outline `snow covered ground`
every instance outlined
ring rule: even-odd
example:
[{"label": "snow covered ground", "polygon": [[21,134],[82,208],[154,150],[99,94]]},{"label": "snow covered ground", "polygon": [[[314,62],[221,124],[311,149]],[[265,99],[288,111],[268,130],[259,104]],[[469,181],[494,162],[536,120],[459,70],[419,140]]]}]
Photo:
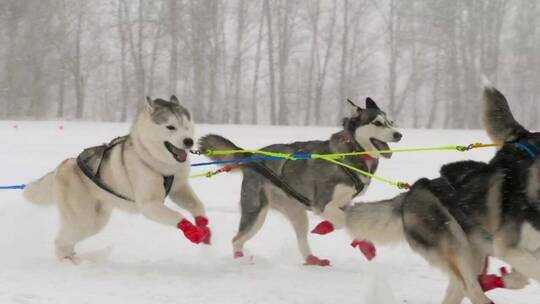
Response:
[{"label": "snow covered ground", "polygon": [[[225,174],[211,179],[194,179],[192,183],[207,206],[214,235],[212,247],[195,246],[185,239],[179,231],[150,222],[139,215],[128,215],[116,212],[107,228],[100,234],[82,243],[77,250],[85,261],[79,266],[58,262],[54,257],[53,242],[58,225],[56,208],[42,208],[31,205],[23,200],[20,190],[0,191],[0,303],[38,304],[91,303],[169,304],[176,303],[258,303],[378,303],[389,304],[402,303],[427,304],[438,303],[444,294],[446,279],[439,271],[433,269],[404,245],[396,247],[380,247],[378,257],[372,262],[367,262],[360,253],[349,247],[349,239],[342,230],[327,236],[311,236],[312,247],[318,256],[331,259],[333,267],[304,267],[297,250],[293,231],[278,213],[270,214],[261,232],[247,244],[248,253],[254,256],[252,263],[233,261],[230,241],[236,230],[239,218],[238,205],[241,175]],[[56,166],[62,159],[77,155],[83,148],[102,143],[127,132],[129,125],[106,123],[14,122],[0,121],[0,185],[23,183],[39,177]],[[494,152],[490,149],[470,152],[429,152],[396,154],[392,160],[383,160],[378,173],[384,177],[411,182],[422,176],[435,177],[442,163],[463,159],[488,160]],[[227,136],[244,148],[255,148],[274,142],[327,138],[337,128],[270,127],[199,125],[197,133],[201,135],[212,132]],[[404,140],[392,147],[409,147],[464,144],[489,141],[481,131],[403,130]],[[529,304],[539,302],[540,286],[532,284],[523,291],[494,290],[488,294],[496,303]],[[392,196],[400,191],[388,185],[374,182],[362,200],[373,200]],[[311,227],[318,222],[312,216]],[[193,173],[208,170],[197,168]],[[196,157],[193,162],[205,159]]]}]

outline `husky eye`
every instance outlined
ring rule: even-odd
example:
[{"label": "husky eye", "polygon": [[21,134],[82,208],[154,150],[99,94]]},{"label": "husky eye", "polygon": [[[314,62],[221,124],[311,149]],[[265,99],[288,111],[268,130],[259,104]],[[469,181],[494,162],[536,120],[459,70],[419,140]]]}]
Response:
[{"label": "husky eye", "polygon": [[377,121],[373,122],[374,125],[378,127],[382,127],[384,125],[381,123],[382,122]]},{"label": "husky eye", "polygon": [[169,125],[165,127],[169,130],[176,130],[176,127],[172,125]]}]

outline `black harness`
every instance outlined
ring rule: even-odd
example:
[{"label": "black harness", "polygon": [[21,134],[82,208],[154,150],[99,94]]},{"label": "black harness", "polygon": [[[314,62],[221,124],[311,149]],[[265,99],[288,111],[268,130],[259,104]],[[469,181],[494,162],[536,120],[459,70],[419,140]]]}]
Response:
[{"label": "black harness", "polygon": [[[78,166],[85,175],[100,188],[105,191],[119,198],[128,201],[133,202],[135,201],[115,191],[103,182],[100,176],[100,171],[103,160],[108,157],[112,148],[119,144],[123,144],[130,136],[122,136],[114,139],[109,143],[98,146],[88,148],[79,154],[76,161]],[[167,196],[170,192],[175,177],[174,176],[163,176],[163,183],[166,195]]]},{"label": "black harness", "polygon": [[[282,176],[277,174],[271,169],[266,166],[262,163],[258,162],[253,162],[251,163],[247,163],[243,165],[253,170],[266,178],[276,186],[286,193],[288,195],[292,197],[298,201],[309,209],[310,209],[312,205],[312,201],[308,198],[294,189],[295,188],[288,184]],[[365,186],[357,174],[352,170],[342,166],[339,166],[349,177],[352,181],[357,192],[353,195],[356,196],[364,190]],[[307,151],[297,150],[292,154],[304,153]],[[363,169],[372,173],[367,166],[366,164]],[[283,168],[284,167],[289,160],[288,160],[283,164]],[[373,167],[374,171],[376,170],[377,164]],[[361,147],[359,152],[364,150]],[[358,149],[353,148],[353,152]]]},{"label": "black harness", "polygon": [[539,148],[535,145],[531,144],[527,141],[525,140],[519,140],[519,139],[514,143],[517,148],[525,153],[533,159],[540,157],[540,148]]}]

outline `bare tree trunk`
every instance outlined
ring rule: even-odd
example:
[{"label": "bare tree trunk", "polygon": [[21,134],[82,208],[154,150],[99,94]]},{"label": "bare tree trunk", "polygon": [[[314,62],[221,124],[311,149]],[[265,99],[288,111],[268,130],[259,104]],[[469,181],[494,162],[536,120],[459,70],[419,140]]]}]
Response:
[{"label": "bare tree trunk", "polygon": [[236,54],[233,66],[234,68],[233,76],[235,80],[234,107],[233,119],[234,123],[239,124],[240,122],[240,103],[241,95],[242,69],[242,47],[245,24],[245,0],[239,0],[238,5],[237,12],[238,18],[237,22],[236,41]]},{"label": "bare tree trunk", "polygon": [[[154,85],[155,72],[157,61],[157,57],[159,49],[162,36],[163,24],[162,22],[158,22],[152,46],[151,58],[150,63],[148,81],[148,87],[145,95],[153,95]],[[166,6],[163,0],[160,4],[159,13],[159,20],[165,15],[164,11]],[[170,91],[171,94],[176,94],[176,91]]]},{"label": "bare tree trunk", "polygon": [[127,0],[121,0],[123,3],[125,23],[127,24],[127,34],[133,66],[135,73],[135,77],[136,81],[135,88],[137,104],[139,105],[144,102],[145,91],[145,75],[143,57],[143,49],[142,45],[143,33],[143,6],[142,8],[143,0],[139,0],[138,15],[139,13],[138,30],[138,41],[136,42],[134,37],[132,24],[128,2]]},{"label": "bare tree trunk", "polygon": [[278,124],[285,125],[288,123],[288,112],[286,94],[287,80],[286,80],[288,61],[289,61],[290,45],[289,39],[291,30],[290,25],[290,13],[292,9],[291,5],[293,1],[285,1],[286,6],[283,12],[283,17],[279,24],[282,31],[278,31],[279,35],[278,43],[279,49],[279,55],[278,60],[279,72],[278,91],[279,99],[278,120]]},{"label": "bare tree trunk", "polygon": [[396,21],[397,17],[396,0],[389,0],[390,9],[389,7],[388,28],[388,34],[389,56],[388,74],[389,96],[389,111],[391,117],[395,117],[397,110],[396,98],[397,82],[397,58],[399,54],[397,49],[396,34]]},{"label": "bare tree trunk", "polygon": [[83,116],[85,96],[85,80],[82,74],[82,63],[81,46],[82,34],[83,12],[81,11],[78,15],[75,42],[75,51],[73,73],[73,78],[75,91],[76,103],[76,110],[75,117],[80,120]]},{"label": "bare tree trunk", "polygon": [[275,125],[277,121],[276,120],[276,107],[275,84],[275,72],[273,52],[273,42],[272,25],[273,25],[271,17],[272,17],[270,5],[269,0],[264,0],[264,5],[267,24],[267,35],[268,61],[270,77],[270,124]]},{"label": "bare tree trunk", "polygon": [[321,121],[322,105],[322,97],[324,89],[327,74],[327,70],[331,55],[331,51],[333,46],[334,38],[334,31],[336,20],[337,2],[334,2],[330,23],[330,25],[326,42],[327,45],[325,55],[323,62],[323,69],[319,72],[317,82],[315,96],[315,112],[314,117],[317,124],[324,123]]},{"label": "bare tree trunk", "polygon": [[143,34],[144,26],[143,13],[144,9],[143,4],[143,0],[139,0],[138,15],[139,22],[138,31],[138,36],[137,51],[138,55],[137,74],[138,81],[137,82],[137,96],[138,104],[143,104],[144,100],[146,83],[143,56],[144,51],[143,48]]},{"label": "bare tree trunk", "polygon": [[251,110],[252,116],[251,123],[255,125],[258,123],[258,101],[257,97],[258,89],[259,76],[259,72],[261,57],[261,47],[263,35],[264,17],[264,11],[262,8],[261,12],[261,16],[259,24],[257,39],[255,60],[255,64],[253,81],[251,99],[252,108]]},{"label": "bare tree trunk", "polygon": [[348,0],[343,0],[343,25],[344,29],[343,30],[341,48],[342,48],[340,68],[339,98],[338,102],[339,112],[339,118],[344,117],[345,105],[345,101],[347,93],[346,91],[347,89],[348,78],[347,71],[347,62],[349,34],[349,24],[348,17],[349,9]]},{"label": "bare tree trunk", "polygon": [[309,125],[312,121],[313,101],[312,99],[314,67],[315,65],[316,52],[318,45],[318,37],[319,33],[318,29],[320,10],[320,0],[316,0],[312,2],[315,5],[314,12],[310,13],[310,20],[311,24],[312,32],[309,67],[307,84],[306,101],[305,119],[304,124]]},{"label": "bare tree trunk", "polygon": [[440,50],[440,47],[437,47],[435,58],[435,65],[433,71],[433,84],[431,102],[431,108],[428,120],[426,124],[426,128],[433,128],[436,120],[438,107],[439,103],[440,103],[439,98],[440,72],[439,74],[440,67],[440,63],[441,59],[440,60],[442,50]]},{"label": "bare tree trunk", "polygon": [[121,104],[120,121],[127,121],[127,115],[129,95],[129,90],[127,78],[127,58],[126,60],[127,45],[123,14],[123,0],[118,0],[118,30],[120,41],[120,56],[121,60],[120,65],[121,72],[120,76],[121,88]]},{"label": "bare tree trunk", "polygon": [[177,9],[177,0],[169,0],[169,22],[171,41],[170,57],[169,72],[169,92],[172,94],[176,94],[177,90],[178,76],[178,43],[177,20],[178,16]]},{"label": "bare tree trunk", "polygon": [[[208,37],[206,43],[210,45],[207,47],[211,50],[208,56],[209,65],[208,74],[209,79],[208,98],[208,109],[207,113],[201,113],[201,115],[206,115],[205,119],[209,121],[215,121],[213,114],[217,111],[222,111],[221,122],[230,122],[230,108],[230,90],[227,84],[227,55],[225,43],[225,36],[224,26],[225,18],[223,18],[224,4],[219,1],[214,0],[211,5],[209,10],[210,14],[210,33],[207,34]],[[221,108],[216,104],[216,100],[221,100],[219,89],[219,78],[221,77],[226,85],[224,85],[225,105]],[[224,65],[220,68],[220,63]],[[220,69],[223,74],[220,75]]]}]

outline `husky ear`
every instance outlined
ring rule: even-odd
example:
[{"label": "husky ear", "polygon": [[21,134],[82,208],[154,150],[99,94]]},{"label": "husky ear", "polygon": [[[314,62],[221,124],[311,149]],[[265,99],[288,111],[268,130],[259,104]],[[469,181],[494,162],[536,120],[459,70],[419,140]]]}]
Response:
[{"label": "husky ear", "polygon": [[483,106],[484,108],[482,118],[485,129],[492,141],[499,144],[517,139],[517,138],[526,133],[529,132],[515,120],[504,95],[495,88],[490,83],[485,83],[483,98],[484,99]]},{"label": "husky ear", "polygon": [[364,109],[363,109],[357,105],[352,101],[349,99],[347,99],[347,102],[354,107],[356,114],[360,114],[362,113]]},{"label": "husky ear", "polygon": [[148,96],[146,96],[146,110],[150,113],[152,113],[154,110],[155,106],[155,102]]},{"label": "husky ear", "polygon": [[175,95],[171,95],[170,100],[171,103],[180,104],[178,99]]},{"label": "husky ear", "polygon": [[371,109],[380,110],[380,109],[374,101],[369,97],[367,97],[365,102],[366,106],[367,109]]}]

